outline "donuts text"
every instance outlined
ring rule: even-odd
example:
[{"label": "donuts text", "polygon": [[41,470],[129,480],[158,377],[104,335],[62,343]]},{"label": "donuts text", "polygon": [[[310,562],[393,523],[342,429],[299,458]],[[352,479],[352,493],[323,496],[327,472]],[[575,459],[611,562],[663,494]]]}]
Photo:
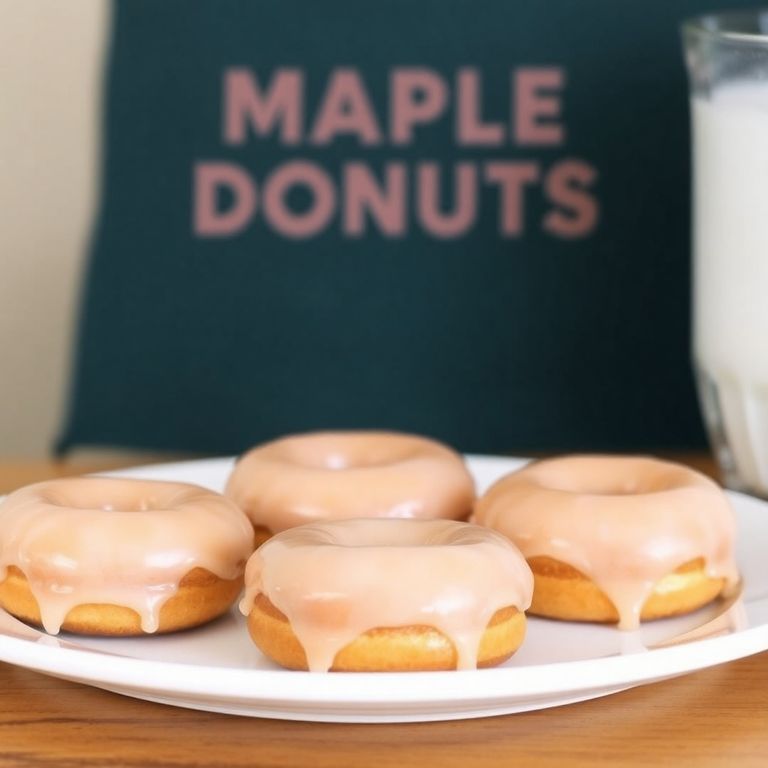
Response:
[{"label": "donuts text", "polygon": [[[553,157],[553,150],[563,146],[567,134],[562,114],[563,69],[556,67],[522,67],[509,72],[510,111],[505,121],[484,115],[482,73],[477,67],[461,67],[451,82],[435,70],[423,67],[397,67],[388,72],[388,114],[377,114],[364,79],[356,69],[343,67],[331,70],[318,105],[310,112],[306,74],[300,68],[277,68],[267,80],[246,68],[229,68],[223,75],[221,140],[231,156],[254,141],[273,141],[288,158],[271,167],[253,169],[233,160],[199,160],[193,167],[193,230],[198,237],[233,237],[258,224],[259,217],[274,232],[287,238],[308,239],[336,225],[345,237],[362,237],[373,233],[392,238],[403,237],[415,228],[435,238],[452,239],[467,235],[478,225],[482,205],[492,200],[500,238],[519,238],[532,226],[559,239],[583,238],[593,231],[599,220],[599,203],[594,190],[599,176],[593,165],[581,157]],[[430,129],[450,130],[452,144],[468,156],[438,158],[427,142]],[[341,162],[329,163],[322,150],[340,139],[353,148]],[[520,150],[538,149],[543,157],[520,157]],[[413,161],[413,147],[425,143],[423,157]],[[303,147],[310,157],[293,153]]]}]

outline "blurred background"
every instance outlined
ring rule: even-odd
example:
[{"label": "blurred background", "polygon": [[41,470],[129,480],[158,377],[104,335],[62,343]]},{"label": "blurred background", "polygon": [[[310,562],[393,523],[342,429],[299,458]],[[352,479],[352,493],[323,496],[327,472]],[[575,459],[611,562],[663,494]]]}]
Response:
[{"label": "blurred background", "polygon": [[663,7],[613,2],[396,2],[366,6],[347,0],[284,3],[0,0],[0,454],[21,457],[97,449],[230,453],[285,432],[322,428],[384,427],[428,433],[470,452],[697,449],[704,441],[690,364],[687,86],[678,42],[681,18],[728,4],[686,0]]},{"label": "blurred background", "polygon": [[1,0],[0,5],[0,297],[0,346],[3,372],[0,381],[0,453],[7,456],[35,457],[49,454],[61,420],[68,391],[77,304],[97,197],[103,73],[111,7],[107,2],[85,0],[69,3],[50,1]]}]

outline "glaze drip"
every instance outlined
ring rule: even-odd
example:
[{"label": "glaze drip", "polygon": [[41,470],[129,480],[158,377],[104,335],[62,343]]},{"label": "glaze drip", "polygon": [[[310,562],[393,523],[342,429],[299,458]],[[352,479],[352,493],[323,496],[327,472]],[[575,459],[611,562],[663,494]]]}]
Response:
[{"label": "glaze drip", "polygon": [[638,628],[642,607],[659,581],[684,563],[703,557],[708,576],[723,579],[733,588],[739,579],[734,557],[735,521],[727,498],[718,485],[705,476],[684,466],[645,457],[575,456],[535,462],[499,480],[475,505],[474,521],[499,531],[517,545],[526,558],[548,556],[574,567],[596,584],[616,606],[622,630]]},{"label": "glaze drip", "polygon": [[269,539],[250,559],[246,569],[246,592],[239,608],[248,616],[257,594],[264,594],[287,618],[304,649],[311,672],[329,671],[338,651],[370,629],[424,625],[434,627],[450,639],[456,649],[459,669],[474,669],[480,640],[493,614],[501,608],[512,606],[523,612],[530,605],[533,577],[521,554],[502,536],[477,526],[444,520],[355,519],[299,526]]},{"label": "glaze drip", "polygon": [[51,634],[58,633],[68,612],[75,606],[86,604],[111,604],[129,607],[139,613],[143,632],[157,632],[160,609],[175,594],[183,577],[198,566],[228,581],[241,576],[246,559],[252,552],[253,530],[249,521],[235,505],[220,495],[190,484],[110,478],[85,477],[61,479],[28,486],[12,493],[0,505],[0,582],[6,579],[8,566],[16,566],[26,577],[40,609],[43,626]]}]

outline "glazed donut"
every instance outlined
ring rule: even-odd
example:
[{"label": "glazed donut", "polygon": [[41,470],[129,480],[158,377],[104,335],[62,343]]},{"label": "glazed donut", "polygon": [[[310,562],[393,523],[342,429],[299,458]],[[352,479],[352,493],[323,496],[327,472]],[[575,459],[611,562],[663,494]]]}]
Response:
[{"label": "glazed donut", "polygon": [[445,445],[423,437],[391,432],[360,431],[356,432],[321,432],[286,437],[254,448],[241,457],[229,478],[225,492],[252,520],[259,544],[273,534],[305,523],[325,520],[372,517],[467,519],[474,500],[474,482],[461,457]]},{"label": "glazed donut", "polygon": [[733,551],[735,524],[729,502],[717,484],[700,473],[678,464],[646,457],[572,456],[535,462],[498,480],[476,503],[474,521],[501,532],[519,547],[534,572],[534,593],[530,613],[552,618],[578,621],[617,622],[622,629],[638,628],[640,621],[685,613],[705,605],[739,581]]},{"label": "glazed donut", "polygon": [[245,562],[253,550],[253,529],[245,515],[223,496],[190,484],[110,478],[83,477],[53,480],[28,486],[11,493],[0,505],[0,605],[9,613],[54,635],[62,629],[75,633],[101,635],[133,635],[180,630],[204,623],[226,612],[240,594]]},{"label": "glazed donut", "polygon": [[265,655],[286,668],[316,671],[403,671],[463,669],[500,664],[515,652],[525,636],[525,615],[532,593],[532,575],[521,554],[503,536],[471,524],[442,520],[352,519],[305,525],[277,534],[256,551],[246,566],[246,593],[239,607],[248,620],[250,636]]}]

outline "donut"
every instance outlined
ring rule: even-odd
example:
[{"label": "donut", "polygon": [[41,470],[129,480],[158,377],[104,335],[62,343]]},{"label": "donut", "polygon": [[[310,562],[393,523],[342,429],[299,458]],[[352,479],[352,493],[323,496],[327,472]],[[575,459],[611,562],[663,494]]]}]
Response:
[{"label": "donut", "polygon": [[277,534],[259,548],[248,561],[245,578],[246,590],[239,609],[248,617],[248,628],[253,641],[266,656],[285,668],[315,671],[408,671],[470,669],[500,664],[512,655],[523,641],[526,623],[524,612],[531,600],[532,575],[520,552],[505,538],[487,529],[456,521],[379,518],[342,520],[303,525]]},{"label": "donut", "polygon": [[503,533],[523,552],[534,574],[534,592],[530,613],[561,620],[615,623],[622,629],[636,629],[642,621],[691,612],[736,586],[739,578],[734,559],[735,520],[726,496],[714,481],[683,465],[646,457],[583,455],[536,461],[500,479],[477,501],[473,521]]},{"label": "donut", "polygon": [[200,625],[226,612],[241,593],[245,562],[253,550],[253,529],[247,517],[231,502],[219,494],[190,484],[111,478],[82,477],[53,480],[24,487],[10,494],[0,505],[0,606],[16,617],[56,635],[61,629],[80,634],[125,636],[169,632]]},{"label": "donut", "polygon": [[225,492],[252,520],[259,544],[274,534],[305,523],[328,520],[371,517],[467,519],[474,503],[474,483],[460,455],[441,443],[419,436],[392,432],[352,431],[348,432],[320,432],[285,437],[256,447],[242,456],[229,477]]}]

